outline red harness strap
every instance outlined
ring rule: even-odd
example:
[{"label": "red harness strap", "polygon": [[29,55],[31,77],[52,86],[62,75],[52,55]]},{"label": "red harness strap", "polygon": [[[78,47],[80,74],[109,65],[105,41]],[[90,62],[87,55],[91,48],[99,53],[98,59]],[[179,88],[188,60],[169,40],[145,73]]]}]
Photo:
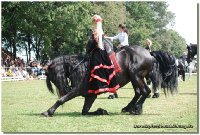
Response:
[{"label": "red harness strap", "polygon": [[119,84],[114,87],[112,88],[102,88],[95,90],[88,90],[88,93],[99,94],[97,93],[103,92],[107,92],[116,93],[116,90],[121,87],[120,86]]}]

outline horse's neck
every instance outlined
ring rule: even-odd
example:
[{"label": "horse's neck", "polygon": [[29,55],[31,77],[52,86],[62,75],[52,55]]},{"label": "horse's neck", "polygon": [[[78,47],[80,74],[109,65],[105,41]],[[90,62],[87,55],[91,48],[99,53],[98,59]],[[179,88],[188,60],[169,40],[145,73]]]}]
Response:
[{"label": "horse's neck", "polygon": [[194,57],[197,53],[197,45],[191,45],[192,53],[192,54]]},{"label": "horse's neck", "polygon": [[113,52],[113,45],[109,40],[104,38],[103,41],[104,47],[107,53],[110,54]]}]

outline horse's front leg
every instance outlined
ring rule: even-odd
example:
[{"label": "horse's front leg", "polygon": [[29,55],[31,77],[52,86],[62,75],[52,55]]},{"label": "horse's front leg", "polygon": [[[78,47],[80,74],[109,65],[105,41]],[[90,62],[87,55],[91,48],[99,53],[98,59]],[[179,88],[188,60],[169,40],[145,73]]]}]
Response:
[{"label": "horse's front leg", "polygon": [[72,90],[74,91],[71,91],[64,96],[57,100],[55,104],[50,108],[46,111],[40,114],[43,116],[48,117],[52,117],[54,113],[59,106],[72,99],[78,96],[79,96],[77,92],[78,91]]},{"label": "horse's front leg", "polygon": [[82,115],[108,115],[108,112],[105,110],[100,108],[93,112],[89,112],[89,111],[92,106],[92,105],[96,99],[97,97],[97,95],[93,94],[87,94],[89,95],[85,96],[85,100],[84,105],[82,111]]}]

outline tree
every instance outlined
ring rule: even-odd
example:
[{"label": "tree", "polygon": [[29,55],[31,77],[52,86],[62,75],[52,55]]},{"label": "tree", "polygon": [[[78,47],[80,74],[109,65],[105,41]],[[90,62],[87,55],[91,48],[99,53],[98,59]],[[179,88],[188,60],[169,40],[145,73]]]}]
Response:
[{"label": "tree", "polygon": [[4,40],[2,40],[7,46],[7,47],[11,49],[13,56],[13,58],[16,58],[17,46],[16,48],[17,38],[17,31],[20,24],[19,14],[20,10],[18,3],[14,3],[4,2],[6,3],[2,3],[2,39]]},{"label": "tree", "polygon": [[181,37],[178,33],[178,32],[175,31],[171,29],[167,30],[160,35],[159,34],[156,38],[155,36],[155,41],[156,41],[159,47],[155,50],[161,50],[169,52],[172,54],[174,54],[177,58],[181,56],[182,55],[185,50],[186,52],[186,43],[185,39]]},{"label": "tree", "polygon": [[132,44],[136,44],[144,46],[144,43],[145,39],[149,38],[151,39],[160,34],[160,32],[161,32],[166,29],[166,27],[170,22],[172,25],[175,17],[173,13],[166,10],[168,6],[166,2],[126,2],[126,9],[128,13],[128,26],[130,33],[129,38],[130,36],[130,43]]},{"label": "tree", "polygon": [[109,35],[113,35],[117,33],[118,25],[121,23],[126,23],[126,10],[125,3],[123,2],[93,2],[92,5],[92,13],[90,14],[99,14],[103,19],[103,29],[105,34]]},{"label": "tree", "polygon": [[[184,42],[179,42],[180,36],[175,32],[168,31],[166,26],[174,23],[174,14],[166,10],[168,6],[166,2],[2,2],[2,43],[5,48],[12,50],[13,56],[16,57],[16,51],[26,50],[27,61],[31,59],[31,54],[32,50],[36,54],[35,58],[38,60],[44,61],[49,58],[53,58],[59,55],[77,53],[82,54],[89,38],[87,34],[88,30],[91,29],[91,17],[95,14],[99,14],[103,19],[103,27],[105,34],[110,36],[117,34],[117,28],[120,23],[125,23],[129,30],[129,41],[131,45],[139,45],[144,46],[145,39],[149,38],[153,40],[153,49],[167,49],[171,52],[174,52],[177,56],[181,53],[182,49],[180,44],[184,44]],[[165,48],[164,43],[165,35],[167,41],[172,47]],[[169,36],[173,34],[176,38]],[[179,49],[179,51],[175,52],[175,49]],[[174,41],[178,42],[176,46]]]}]

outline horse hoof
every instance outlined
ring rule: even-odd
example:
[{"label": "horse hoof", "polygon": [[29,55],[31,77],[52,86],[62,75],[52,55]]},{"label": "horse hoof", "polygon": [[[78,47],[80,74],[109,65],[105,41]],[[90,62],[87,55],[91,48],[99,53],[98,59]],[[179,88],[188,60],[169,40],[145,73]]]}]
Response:
[{"label": "horse hoof", "polygon": [[151,97],[151,94],[150,94],[146,97],[149,98]]},{"label": "horse hoof", "polygon": [[141,115],[142,113],[138,111],[133,111],[135,110],[129,112],[131,113],[129,114],[134,115]]},{"label": "horse hoof", "polygon": [[46,117],[52,117],[54,115],[50,115],[47,111],[42,113],[41,112],[41,116]]},{"label": "horse hoof", "polygon": [[159,97],[159,93],[155,93],[152,97],[153,98],[158,98]]},{"label": "horse hoof", "polygon": [[127,107],[123,107],[125,108],[122,108],[121,112],[124,113],[129,112],[129,109]]},{"label": "horse hoof", "polygon": [[114,96],[116,98],[118,98],[118,94],[115,93]]},{"label": "horse hoof", "polygon": [[97,115],[109,115],[107,111],[108,110],[101,109],[103,108],[98,108],[97,111]]},{"label": "horse hoof", "polygon": [[104,115],[109,115],[107,111],[108,110],[103,110],[102,113]]},{"label": "horse hoof", "polygon": [[133,115],[141,115],[143,112],[142,107],[140,105],[136,105],[134,109],[129,111],[130,114]]},{"label": "horse hoof", "polygon": [[113,99],[115,97],[113,95],[109,95],[108,98],[109,99]]}]

